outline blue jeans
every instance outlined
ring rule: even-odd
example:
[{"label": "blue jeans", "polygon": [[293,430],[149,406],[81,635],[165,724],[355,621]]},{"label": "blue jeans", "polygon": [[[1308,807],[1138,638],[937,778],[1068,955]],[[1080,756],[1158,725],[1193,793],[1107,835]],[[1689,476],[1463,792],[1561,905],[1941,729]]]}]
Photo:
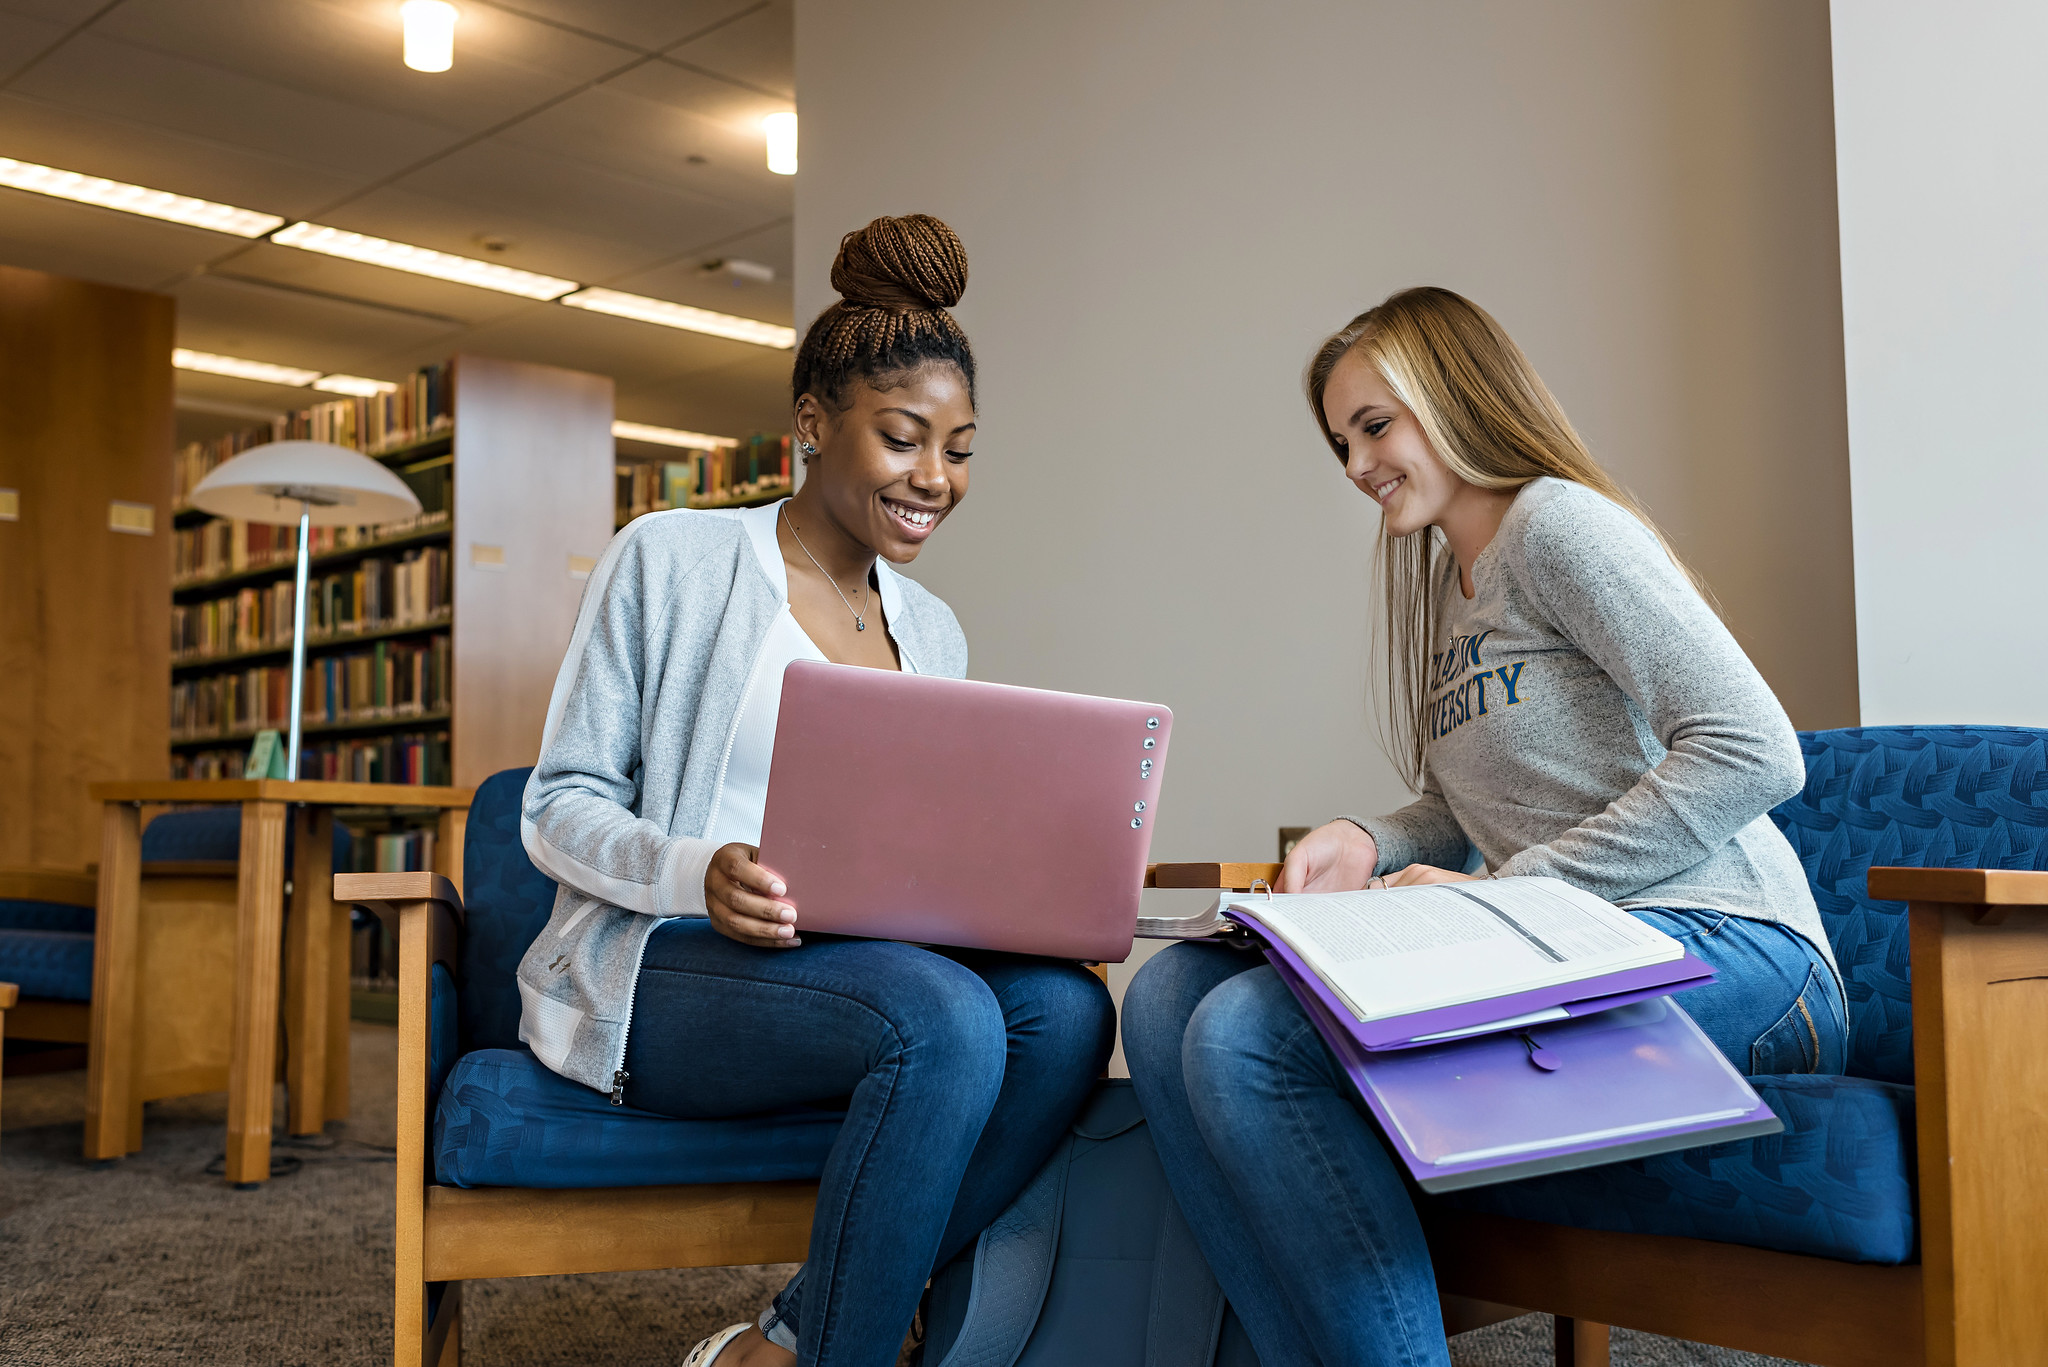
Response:
[{"label": "blue jeans", "polygon": [[801,1104],[846,1102],[847,1116],[822,1174],[807,1263],[762,1318],[762,1328],[809,1367],[886,1367],[894,1363],[928,1277],[1001,1213],[1053,1152],[1102,1071],[1113,1045],[1115,1014],[1102,982],[1077,964],[813,934],[795,951],[760,950],[725,938],[703,920],[673,920],[652,935],[638,980],[626,1061],[628,1104],[681,1118],[727,1117]]},{"label": "blue jeans", "polygon": [[[1383,1143],[1355,1089],[1261,953],[1197,941],[1162,951],[1138,973],[1124,999],[1123,1040],[1134,1083],[1171,1186],[1265,1367],[1448,1367],[1449,1358],[1424,1231],[1404,1169]],[[1846,1054],[1845,1014],[1836,980],[1812,945],[1782,927],[1701,910],[1636,911],[1636,917],[1679,938],[1718,972],[1715,984],[1686,992],[1679,1000],[1719,1048],[1745,1072],[1841,1072]],[[1459,1203],[1514,1214],[1514,1183],[1472,1191]]]}]

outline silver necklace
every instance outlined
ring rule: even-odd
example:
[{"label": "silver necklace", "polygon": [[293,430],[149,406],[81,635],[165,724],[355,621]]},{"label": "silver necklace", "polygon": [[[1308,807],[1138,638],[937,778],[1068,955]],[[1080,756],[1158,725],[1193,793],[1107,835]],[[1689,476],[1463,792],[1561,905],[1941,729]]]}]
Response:
[{"label": "silver necklace", "polygon": [[831,585],[855,620],[857,631],[865,631],[864,616],[870,601],[869,592],[870,587],[867,578],[863,578],[863,600],[861,608],[857,610],[840,588],[835,578],[824,569],[804,544],[792,520],[788,518],[786,504],[782,511],[783,520],[789,525],[793,539],[797,540],[799,547]]}]

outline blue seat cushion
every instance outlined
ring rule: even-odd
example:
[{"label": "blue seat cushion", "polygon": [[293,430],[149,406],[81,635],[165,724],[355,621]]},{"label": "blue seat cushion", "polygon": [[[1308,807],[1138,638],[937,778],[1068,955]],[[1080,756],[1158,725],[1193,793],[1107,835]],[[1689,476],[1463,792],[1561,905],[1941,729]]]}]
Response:
[{"label": "blue seat cushion", "polygon": [[1770,813],[1801,859],[1844,980],[1850,1029],[1848,1074],[1906,1084],[1913,1080],[1909,937],[1905,904],[1870,899],[1866,879],[1871,866],[2048,870],[2048,731],[2012,726],[1859,727],[1800,734],[1808,772],[1804,790]]},{"label": "blue seat cushion", "polygon": [[0,929],[0,981],[16,983],[23,997],[85,1002],[90,1000],[93,974],[94,937],[90,930]]},{"label": "blue seat cushion", "polygon": [[[142,862],[236,861],[239,857],[241,807],[230,805],[179,810],[160,814],[142,832],[141,855]],[[337,822],[333,829],[333,867],[335,872],[346,872],[352,865],[353,836],[348,827]],[[295,831],[293,824],[287,826],[287,865],[289,869]]]},{"label": "blue seat cushion", "polygon": [[1786,1126],[1780,1134],[1724,1143],[1433,1198],[1453,1206],[1578,1228],[1692,1237],[1858,1262],[1900,1264],[1916,1257],[1914,1088],[1866,1079],[1820,1074],[1753,1077],[1751,1083]]},{"label": "blue seat cushion", "polygon": [[63,903],[10,899],[0,899],[0,930],[27,930],[81,932],[91,934],[96,922],[96,908]]},{"label": "blue seat cushion", "polygon": [[434,1113],[432,1149],[437,1182],[460,1187],[592,1188],[817,1178],[844,1119],[843,1111],[805,1107],[757,1116],[710,1120],[680,1120],[610,1103],[608,1097],[553,1073],[524,1048],[476,1050],[459,1057],[442,1088]]}]

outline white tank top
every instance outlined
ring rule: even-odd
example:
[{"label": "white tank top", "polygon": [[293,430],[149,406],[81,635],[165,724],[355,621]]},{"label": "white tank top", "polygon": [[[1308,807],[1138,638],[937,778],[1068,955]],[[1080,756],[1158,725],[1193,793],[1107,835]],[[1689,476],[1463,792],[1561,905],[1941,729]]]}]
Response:
[{"label": "white tank top", "polygon": [[[796,660],[825,661],[825,657],[796,621],[789,606],[786,569],[776,537],[781,505],[776,504],[772,516],[760,516],[770,510],[749,510],[741,515],[761,567],[780,598],[779,609],[762,643],[751,684],[738,718],[717,810],[706,837],[721,845],[729,843],[759,844],[779,710],[782,675],[787,666]],[[874,617],[881,617],[878,595]],[[915,672],[906,658],[904,672]]]}]

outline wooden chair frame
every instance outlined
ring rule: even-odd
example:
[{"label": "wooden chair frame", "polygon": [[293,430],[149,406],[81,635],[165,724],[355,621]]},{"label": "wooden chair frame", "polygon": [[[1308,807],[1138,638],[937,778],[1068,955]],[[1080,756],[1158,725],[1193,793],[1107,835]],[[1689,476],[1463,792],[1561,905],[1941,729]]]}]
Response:
[{"label": "wooden chair frame", "polygon": [[[1918,1155],[1919,1264],[1902,1266],[1862,1264],[1686,1238],[1582,1230],[1470,1213],[1436,1212],[1426,1223],[1441,1292],[1556,1315],[1559,1367],[1607,1367],[1610,1324],[1831,1367],[1998,1367],[2048,1360],[2048,1060],[2048,872],[1874,867],[1868,878],[1872,898],[1909,903]],[[1147,886],[1249,890],[1254,880],[1278,881],[1278,863],[1158,865]]]},{"label": "wooden chair frame", "polygon": [[[437,873],[339,875],[334,879],[335,901],[372,910],[395,928],[399,957],[394,1363],[399,1367],[454,1367],[460,1354],[460,1283],[468,1279],[799,1262],[806,1257],[817,1184],[801,1181],[587,1189],[453,1188],[432,1182],[427,1104],[431,966],[441,962],[453,972],[464,907],[453,884]],[[444,1283],[436,1301],[429,1288]]]}]

